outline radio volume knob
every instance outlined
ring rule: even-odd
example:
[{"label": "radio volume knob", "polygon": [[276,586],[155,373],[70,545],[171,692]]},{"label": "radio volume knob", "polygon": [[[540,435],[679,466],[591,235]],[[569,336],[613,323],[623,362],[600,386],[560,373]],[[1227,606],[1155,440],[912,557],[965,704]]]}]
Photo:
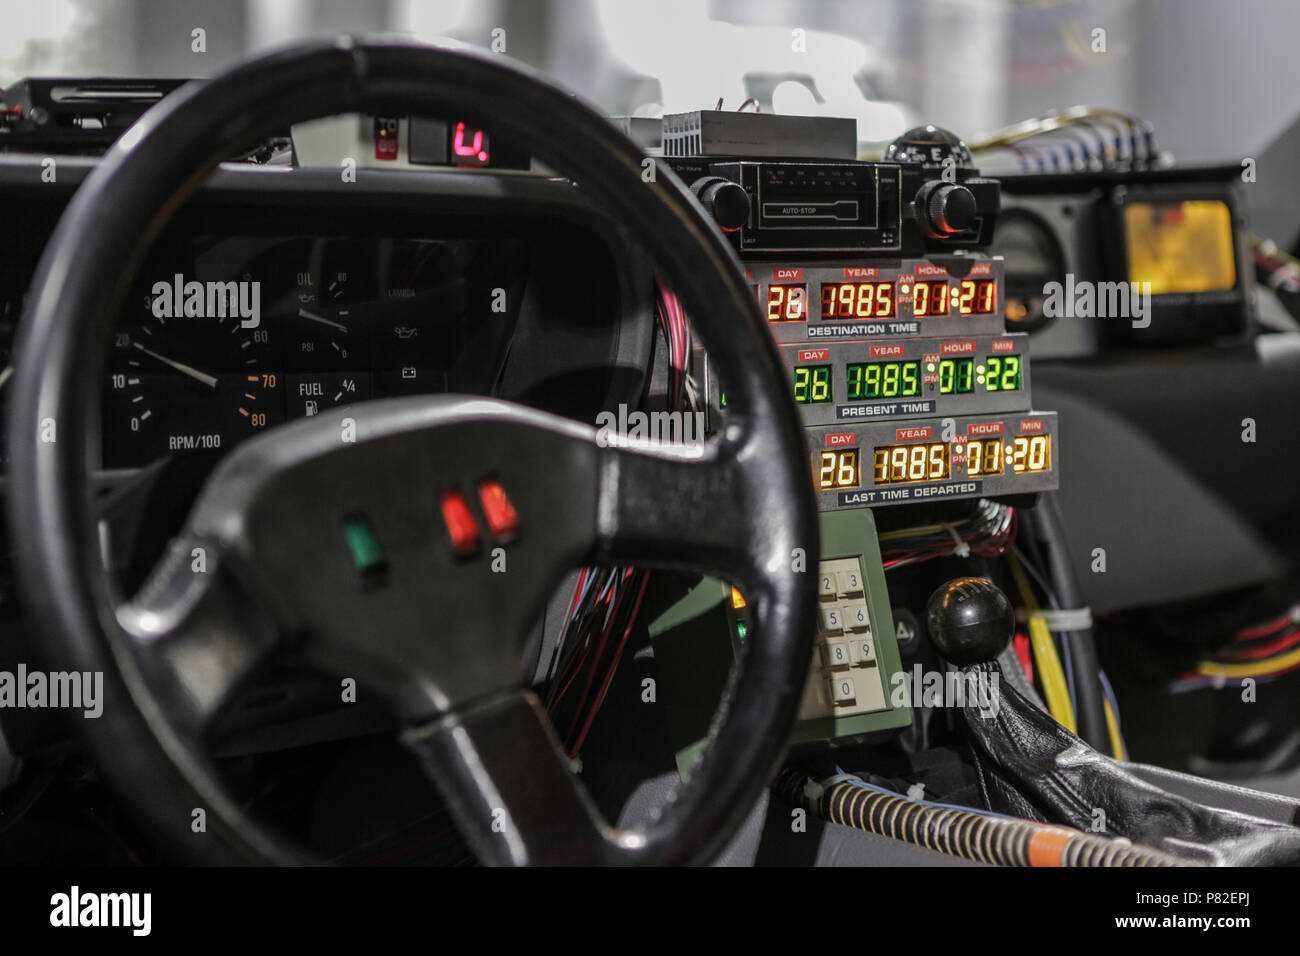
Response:
[{"label": "radio volume knob", "polygon": [[750,202],[748,194],[742,186],[730,180],[716,176],[707,176],[696,180],[691,184],[691,189],[721,229],[726,232],[734,232],[748,223],[750,212]]},{"label": "radio volume knob", "polygon": [[944,237],[962,233],[974,224],[977,210],[975,197],[969,188],[960,184],[939,182],[928,184],[924,188],[923,214],[925,231],[933,237]]}]

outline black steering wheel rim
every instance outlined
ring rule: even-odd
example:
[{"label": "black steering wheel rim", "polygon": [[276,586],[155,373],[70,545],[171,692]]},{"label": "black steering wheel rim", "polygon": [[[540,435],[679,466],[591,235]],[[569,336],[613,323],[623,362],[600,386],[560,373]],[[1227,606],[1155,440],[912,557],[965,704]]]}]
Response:
[{"label": "black steering wheel rim", "polygon": [[[649,177],[644,155],[598,114],[549,82],[496,57],[345,38],[278,51],[168,98],[123,136],[79,189],[43,253],[20,330],[9,411],[11,528],[27,607],[63,664],[103,672],[106,719],[87,725],[85,737],[96,762],[178,851],[209,861],[302,859],[296,848],[242,813],[220,783],[209,760],[186,750],[155,706],[120,639],[114,594],[100,561],[94,509],[89,487],[87,438],[97,426],[100,388],[118,302],[169,218],[221,159],[285,125],[343,112],[458,116],[493,127],[578,183],[617,217],[635,225],[649,254],[681,296],[727,390],[729,414],[721,440],[743,466],[755,555],[769,570],[754,603],[759,626],[736,666],[702,761],[661,812],[676,823],[670,838],[648,839],[622,862],[694,862],[712,857],[734,830],[779,760],[796,712],[811,649],[818,530],[801,430],[788,396],[783,366],[734,253],[678,178],[661,166]],[[220,840],[196,839],[190,825],[196,791]]]}]

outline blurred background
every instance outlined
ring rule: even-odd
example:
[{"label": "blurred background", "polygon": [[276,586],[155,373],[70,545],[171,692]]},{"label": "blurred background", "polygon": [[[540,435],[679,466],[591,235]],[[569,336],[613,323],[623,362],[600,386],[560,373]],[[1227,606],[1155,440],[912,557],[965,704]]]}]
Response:
[{"label": "blurred background", "polygon": [[[719,97],[734,107],[752,95],[786,113],[856,115],[862,140],[887,140],[918,119],[974,136],[1019,119],[1079,103],[1119,108],[1154,121],[1163,146],[1183,161],[1210,160],[1258,152],[1289,124],[1300,105],[1300,86],[1292,82],[1300,5],[1289,0],[617,0],[0,0],[0,86],[27,75],[208,76],[253,52],[306,37],[349,31],[390,32],[425,40],[449,39],[487,49],[500,28],[507,54],[534,65],[612,113],[645,115],[713,106]],[[205,30],[205,53],[191,49],[194,28]],[[1093,32],[1104,29],[1104,50]]]},{"label": "blurred background", "polygon": [[1300,112],[1300,86],[1292,81],[1300,5],[1292,0],[7,0],[0,0],[0,88],[24,76],[208,76],[255,52],[301,39],[344,32],[392,33],[420,40],[492,48],[537,67],[613,115],[644,115],[712,107],[736,108],[752,96],[764,111],[856,117],[861,141],[883,143],[914,124],[930,121],[974,139],[1015,121],[1080,104],[1118,109],[1153,122],[1161,148],[1183,163],[1256,158],[1261,189],[1251,190],[1252,216],[1261,234],[1287,235],[1300,216],[1300,200],[1289,187],[1291,144],[1300,149],[1300,130],[1278,145]]}]

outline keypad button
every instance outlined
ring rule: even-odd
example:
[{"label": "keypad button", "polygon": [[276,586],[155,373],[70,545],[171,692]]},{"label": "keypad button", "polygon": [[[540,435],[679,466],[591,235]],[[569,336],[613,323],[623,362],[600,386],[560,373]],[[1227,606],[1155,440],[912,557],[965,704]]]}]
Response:
[{"label": "keypad button", "polygon": [[823,599],[836,597],[836,581],[835,576],[832,572],[826,571],[820,574],[819,596]]},{"label": "keypad button", "polygon": [[860,572],[856,569],[837,571],[838,590],[841,595],[848,596],[859,596],[863,594],[863,587]]},{"label": "keypad button", "polygon": [[848,644],[842,641],[831,641],[822,646],[822,657],[824,665],[831,668],[845,668],[851,666],[851,656]]},{"label": "keypad button", "polygon": [[870,620],[867,607],[865,602],[856,602],[842,605],[841,610],[845,628],[850,631],[857,632],[868,630],[870,626]]},{"label": "keypad button", "polygon": [[821,628],[823,632],[830,634],[836,634],[842,632],[843,628],[843,617],[839,606],[821,608]]},{"label": "keypad button", "polygon": [[876,660],[874,642],[869,634],[865,637],[857,637],[849,643],[852,662],[854,666],[862,666]]},{"label": "keypad button", "polygon": [[854,680],[851,676],[838,676],[829,680],[829,688],[832,701],[837,704],[849,703],[856,699],[856,686]]}]

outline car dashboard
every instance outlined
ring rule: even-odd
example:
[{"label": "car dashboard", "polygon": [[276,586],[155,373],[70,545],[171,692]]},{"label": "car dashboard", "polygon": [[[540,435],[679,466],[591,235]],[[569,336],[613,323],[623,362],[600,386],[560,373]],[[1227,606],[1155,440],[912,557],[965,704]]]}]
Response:
[{"label": "car dashboard", "polygon": [[[1269,695],[1246,717],[1221,693],[1231,676],[1294,688],[1295,491],[1264,482],[1294,467],[1293,442],[1257,443],[1245,433],[1293,432],[1300,336],[1261,331],[1238,199],[1221,168],[1174,173],[1137,164],[1080,181],[982,174],[959,136],[930,126],[909,130],[869,162],[852,156],[707,156],[698,141],[712,111],[696,111],[693,145],[674,149],[670,119],[652,161],[731,252],[785,376],[818,534],[816,554],[794,548],[792,572],[815,577],[815,618],[782,768],[718,858],[724,864],[1045,864],[1024,827],[1069,827],[1050,862],[1177,863],[1179,833],[1146,801],[1157,787],[1210,834],[1186,852],[1196,862],[1284,860],[1295,848],[1292,798],[1232,786],[1300,763],[1284,695]],[[655,444],[720,443],[745,416],[689,313],[644,251],[633,223],[614,219],[579,182],[545,170],[384,168],[412,158],[419,128],[408,119],[363,118],[380,162],[341,177],[337,169],[224,162],[137,252],[134,276],[102,294],[116,318],[85,400],[94,410],[87,451],[100,556],[118,598],[151,592],[207,482],[239,447],[311,418],[342,422],[375,400],[466,395],[512,403]],[[652,820],[697,764],[766,609],[722,574],[622,565],[570,568],[529,633],[525,666],[560,753],[603,818],[629,831]],[[473,863],[476,857],[393,734],[398,724],[368,696],[338,699],[339,674],[277,665],[242,688],[208,741],[223,776],[248,809],[331,863]],[[1096,250],[1140,234],[1154,248],[1212,204],[1228,236],[1213,252],[1231,288],[1157,293],[1157,310],[1119,330],[1095,314],[1058,315],[1045,290],[1066,279],[1063,252],[1014,232],[1028,221],[1097,271],[1078,275],[1104,287],[1124,271]],[[0,402],[4,402],[39,260],[96,158],[60,156],[54,177],[37,156],[0,154]],[[0,712],[0,806],[37,807],[27,828],[0,827],[1,845],[19,861],[35,861],[62,819],[48,797],[85,806],[112,799],[62,722],[42,711]],[[8,531],[0,564],[0,668],[55,666],[22,597]],[[71,860],[154,863],[167,855],[127,814],[114,813],[105,838],[78,831],[60,844]],[[441,498],[453,545],[481,511],[495,543],[513,543],[517,519],[495,474],[477,476],[475,507]],[[379,534],[350,514],[347,547],[367,589],[386,571]],[[1138,821],[1126,832],[1090,829],[1087,797],[1113,798]],[[1058,757],[1078,745],[1096,770],[1080,783]],[[1232,843],[1227,810],[1253,814],[1246,851]],[[37,435],[5,435],[5,443],[57,440],[45,419]],[[902,834],[890,821],[917,808],[917,830]],[[954,833],[943,813],[959,812],[971,833]],[[476,536],[455,567],[483,556]],[[678,430],[645,439],[640,422]]]}]

